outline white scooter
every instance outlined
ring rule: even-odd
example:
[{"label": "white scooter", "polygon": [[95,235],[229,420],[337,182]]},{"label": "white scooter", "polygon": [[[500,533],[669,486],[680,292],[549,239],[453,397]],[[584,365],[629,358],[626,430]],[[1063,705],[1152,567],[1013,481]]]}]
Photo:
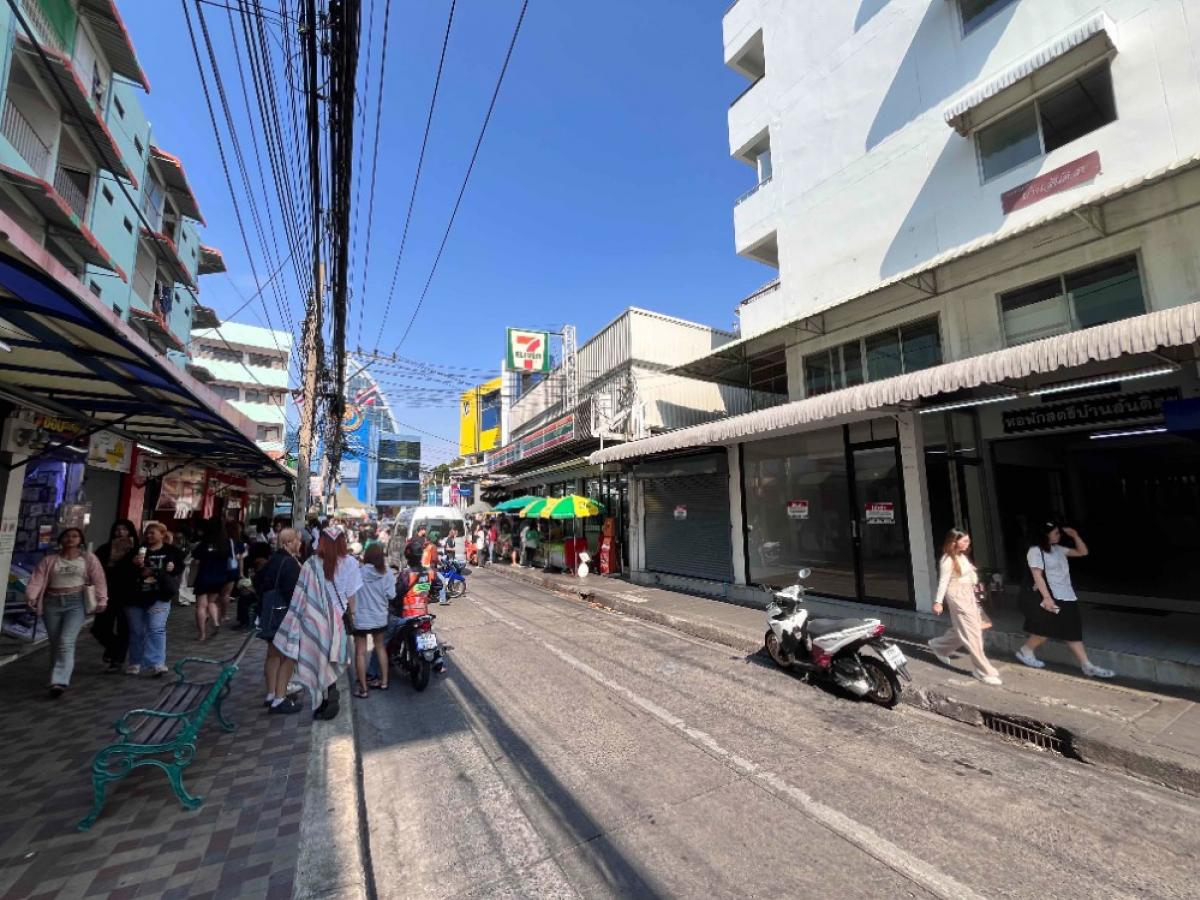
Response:
[{"label": "white scooter", "polygon": [[[803,603],[805,588],[798,583],[773,594],[774,600],[767,606],[768,628],[765,634],[765,644],[768,654],[780,667],[831,681],[854,696],[891,709],[898,703],[901,695],[900,677],[911,682],[904,654],[893,642],[883,639],[884,626],[877,618],[842,619],[811,618]],[[798,572],[800,582],[808,578],[812,571],[806,568]],[[877,656],[861,652],[868,646]]]}]

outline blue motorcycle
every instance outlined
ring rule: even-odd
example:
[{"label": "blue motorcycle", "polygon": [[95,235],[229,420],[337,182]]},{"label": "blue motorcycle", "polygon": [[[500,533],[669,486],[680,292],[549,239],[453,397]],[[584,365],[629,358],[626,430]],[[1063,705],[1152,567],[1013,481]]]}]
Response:
[{"label": "blue motorcycle", "polygon": [[452,599],[464,596],[467,590],[466,583],[466,577],[472,572],[465,564],[457,560],[443,559],[437,572],[442,583],[447,597]]}]

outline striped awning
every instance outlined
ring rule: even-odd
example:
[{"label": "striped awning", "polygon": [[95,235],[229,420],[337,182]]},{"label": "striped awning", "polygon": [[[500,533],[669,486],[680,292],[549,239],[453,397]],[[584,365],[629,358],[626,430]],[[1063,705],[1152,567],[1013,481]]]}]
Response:
[{"label": "striped awning", "polygon": [[592,463],[606,463],[707,446],[718,446],[875,410],[913,408],[926,399],[979,387],[1012,385],[1032,376],[1049,375],[1063,369],[1191,345],[1200,340],[1200,301],[1020,345],[754,412],[606,448],[589,456]]},{"label": "striped awning", "polygon": [[956,100],[944,110],[945,122],[965,136],[981,124],[1066,76],[1115,51],[1116,47],[1115,26],[1106,14],[1098,13],[1028,56],[1012,65]]}]

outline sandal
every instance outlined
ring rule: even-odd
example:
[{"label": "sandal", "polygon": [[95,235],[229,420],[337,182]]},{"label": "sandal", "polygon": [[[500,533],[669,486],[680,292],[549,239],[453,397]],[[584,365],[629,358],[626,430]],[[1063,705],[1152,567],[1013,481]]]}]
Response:
[{"label": "sandal", "polygon": [[353,692],[353,696],[360,699],[369,697],[369,691],[362,688],[356,686]]},{"label": "sandal", "polygon": [[380,678],[372,678],[367,681],[367,687],[373,689],[377,689],[381,688],[382,683]]}]

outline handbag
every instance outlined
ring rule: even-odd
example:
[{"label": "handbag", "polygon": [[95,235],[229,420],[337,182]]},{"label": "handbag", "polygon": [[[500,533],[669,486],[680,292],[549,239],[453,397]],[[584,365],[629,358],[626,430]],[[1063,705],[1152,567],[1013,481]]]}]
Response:
[{"label": "handbag", "polygon": [[[93,615],[97,611],[98,605],[98,601],[94,583],[88,580],[83,589],[83,596],[86,615]],[[86,553],[85,555],[85,567],[87,564]]]},{"label": "handbag", "polygon": [[346,604],[342,598],[339,590],[336,584],[336,580],[331,582],[339,603],[342,613],[342,619],[347,633],[353,630],[353,615],[348,609]]},{"label": "handbag", "polygon": [[279,566],[273,587],[264,593],[259,607],[264,611],[260,615],[258,637],[268,641],[272,640],[290,608],[290,598],[283,602],[283,598],[278,589],[283,567],[286,563],[286,559]]}]

